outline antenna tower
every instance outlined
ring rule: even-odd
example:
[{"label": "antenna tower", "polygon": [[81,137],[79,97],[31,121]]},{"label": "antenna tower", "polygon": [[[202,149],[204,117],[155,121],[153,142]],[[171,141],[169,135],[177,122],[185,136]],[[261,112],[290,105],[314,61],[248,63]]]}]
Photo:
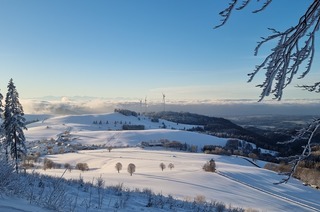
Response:
[{"label": "antenna tower", "polygon": [[165,97],[166,97],[164,93],[162,93],[163,101],[163,106],[164,108],[163,109],[165,113]]}]

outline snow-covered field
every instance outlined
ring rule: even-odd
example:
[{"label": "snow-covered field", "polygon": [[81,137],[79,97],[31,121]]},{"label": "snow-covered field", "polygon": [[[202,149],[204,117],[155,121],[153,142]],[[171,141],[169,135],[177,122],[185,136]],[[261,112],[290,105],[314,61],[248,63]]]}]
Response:
[{"label": "snow-covered field", "polygon": [[[59,164],[69,163],[73,166],[80,162],[88,164],[90,169],[84,172],[73,170],[64,174],[64,178],[72,178],[79,179],[80,174],[85,180],[90,181],[101,176],[105,181],[107,185],[117,185],[121,183],[126,187],[132,188],[150,188],[153,192],[168,195],[184,200],[200,196],[204,196],[206,200],[220,201],[232,206],[258,209],[262,211],[320,211],[320,191],[304,186],[300,181],[292,179],[286,184],[276,185],[272,184],[279,181],[282,177],[275,173],[261,168],[257,168],[241,157],[210,155],[199,153],[190,153],[151,148],[145,149],[137,147],[130,148],[115,148],[110,151],[104,149],[80,151],[71,153],[48,155],[44,156]],[[160,139],[174,140],[193,145],[198,145],[200,149],[204,144],[224,145],[227,139],[223,139],[203,134],[184,131],[178,129],[187,129],[193,126],[174,123],[163,120],[156,124],[146,118],[128,117],[116,113],[112,114],[56,117],[50,118],[28,125],[28,129],[25,133],[28,141],[51,139],[55,140],[60,138],[62,133],[68,132],[70,142],[79,143],[83,145],[128,146],[135,146],[143,141],[156,141]],[[120,131],[120,123],[143,124],[147,130],[139,131]],[[202,170],[204,163],[212,158],[216,161],[218,173],[209,173]],[[48,170],[36,169],[35,171],[49,175],[60,177],[65,170],[57,169]],[[129,163],[135,163],[136,171],[131,177],[126,169]],[[174,167],[171,171],[168,167],[162,171],[158,165],[162,162],[167,165],[173,163]],[[118,162],[122,162],[123,169],[118,174],[114,166]],[[159,129],[163,121],[169,129]],[[103,124],[93,124],[93,122],[102,120]],[[259,165],[263,166],[264,162],[259,161]]]},{"label": "snow-covered field", "polygon": [[[179,124],[160,119],[159,122],[151,122],[151,120],[143,116],[141,117],[127,116],[117,113],[110,113],[112,114],[92,115],[64,116],[60,117],[54,117],[42,120],[28,125],[28,129],[25,133],[27,141],[39,141],[48,140],[59,141],[61,137],[67,138],[70,144],[78,144],[90,146],[90,145],[119,146],[123,147],[130,146],[136,146],[143,142],[157,142],[162,139],[167,139],[171,141],[177,141],[191,145],[197,145],[199,149],[208,144],[224,146],[227,140],[226,139],[193,132],[185,131],[185,129],[189,129],[196,126],[192,125]],[[140,125],[144,125],[146,130],[134,130],[122,131],[122,124]],[[42,152],[41,146],[37,145],[40,150],[35,148],[31,150]],[[163,123],[168,127],[165,129],[161,128]],[[33,115],[32,119],[37,119],[37,117]],[[58,148],[68,148],[63,146],[62,146]],[[93,124],[96,120],[98,124]]]},{"label": "snow-covered field", "polygon": [[[303,186],[301,182],[297,180],[290,180],[288,184],[274,185],[272,184],[279,181],[282,177],[275,173],[261,168],[257,168],[247,161],[239,157],[220,156],[197,153],[189,153],[154,150],[148,150],[137,148],[126,148],[122,149],[115,149],[110,152],[106,150],[97,150],[81,151],[77,153],[62,154],[46,156],[55,162],[63,164],[68,163],[74,165],[79,162],[88,163],[90,170],[83,172],[75,170],[65,173],[64,178],[79,178],[80,174],[86,181],[92,181],[100,176],[105,180],[107,184],[115,185],[123,183],[125,187],[134,188],[149,188],[155,192],[173,196],[182,199],[188,199],[192,200],[197,196],[205,196],[206,200],[214,200],[219,201],[239,207],[260,209],[262,211],[302,211],[310,209],[320,210],[320,192],[311,188]],[[202,168],[203,164],[212,158],[216,161],[218,173],[203,172]],[[40,172],[58,177],[63,173],[64,169],[54,169],[50,170],[36,170]],[[136,166],[136,171],[131,177],[126,170],[128,163],[134,163]],[[174,163],[174,167],[171,171],[168,167],[162,171],[158,165],[162,162],[167,165],[170,163]],[[123,169],[118,173],[114,166],[118,162],[122,163]]]}]

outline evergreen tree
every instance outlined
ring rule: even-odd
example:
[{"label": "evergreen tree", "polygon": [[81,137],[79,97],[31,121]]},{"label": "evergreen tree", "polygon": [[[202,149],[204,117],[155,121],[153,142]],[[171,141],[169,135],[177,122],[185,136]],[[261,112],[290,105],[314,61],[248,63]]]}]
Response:
[{"label": "evergreen tree", "polygon": [[19,101],[19,95],[14,84],[12,79],[10,79],[8,86],[7,85],[8,90],[5,101],[4,115],[4,119],[3,126],[5,137],[5,143],[4,147],[5,147],[7,161],[9,157],[9,151],[11,156],[15,162],[16,170],[18,173],[18,161],[21,155],[26,154],[25,137],[22,129],[26,129],[25,125],[25,121],[24,114],[22,106]]},{"label": "evergreen tree", "polygon": [[[3,110],[2,100],[3,98],[2,94],[0,92],[0,123],[1,123]],[[2,149],[3,132],[2,124],[0,127],[0,153]]]},{"label": "evergreen tree", "polygon": [[1,93],[0,94],[0,118],[2,118],[3,107],[2,102],[3,97]]}]

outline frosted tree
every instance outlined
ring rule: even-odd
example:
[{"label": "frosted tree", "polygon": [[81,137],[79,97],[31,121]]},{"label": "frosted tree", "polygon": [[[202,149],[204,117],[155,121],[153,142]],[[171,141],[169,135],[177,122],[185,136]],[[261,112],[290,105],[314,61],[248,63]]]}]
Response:
[{"label": "frosted tree", "polygon": [[120,170],[122,170],[122,165],[119,161],[115,166],[116,169],[119,174]]},{"label": "frosted tree", "polygon": [[25,138],[23,130],[26,129],[25,125],[25,121],[24,114],[22,106],[19,101],[19,95],[14,84],[12,79],[10,79],[8,86],[7,85],[8,90],[5,101],[4,115],[4,119],[3,126],[5,137],[4,147],[6,152],[6,157],[8,161],[9,155],[9,151],[11,156],[15,163],[16,172],[18,172],[18,165],[20,157],[26,153]]},{"label": "frosted tree", "polygon": [[160,167],[162,171],[166,168],[166,165],[164,163],[160,163],[159,167]]},{"label": "frosted tree", "polygon": [[136,166],[132,163],[130,163],[127,168],[127,170],[130,175],[131,177],[132,175],[136,170]]},{"label": "frosted tree", "polygon": [[[254,54],[257,55],[261,46],[268,42],[276,45],[271,49],[271,53],[265,57],[261,64],[257,65],[253,72],[248,74],[249,78],[248,82],[251,82],[256,75],[261,71],[265,71],[265,79],[260,85],[256,85],[262,89],[259,101],[273,93],[274,99],[281,100],[283,94],[283,90],[289,85],[300,70],[302,65],[302,73],[297,77],[300,79],[305,77],[310,71],[314,59],[315,49],[315,42],[316,34],[319,29],[320,19],[320,0],[313,0],[302,16],[297,21],[296,25],[289,27],[283,31],[279,31],[269,27],[271,34],[266,37],[262,37],[262,39],[255,48]],[[287,176],[280,183],[286,183],[294,173],[300,161],[307,158],[311,153],[312,141],[320,126],[320,120],[318,117],[306,127],[300,130],[294,138],[286,143],[290,143],[302,139],[306,140],[306,144],[301,155],[291,156],[292,169],[289,173],[283,173]],[[224,10],[219,13],[222,18],[220,24],[214,28],[218,28],[224,25],[230,17],[232,12],[236,10],[241,10],[245,8],[250,4],[251,0],[229,0],[229,4]],[[311,92],[320,92],[320,82],[316,82],[312,85],[305,85],[299,86]],[[269,6],[273,0],[265,0],[263,1],[257,0],[261,5],[253,13],[261,12]]]},{"label": "frosted tree", "polygon": [[174,164],[173,163],[169,163],[168,166],[170,169],[171,171],[174,167]]},{"label": "frosted tree", "polygon": [[2,102],[3,98],[3,96],[0,92],[0,118],[1,118],[3,111],[3,106]]},{"label": "frosted tree", "polygon": [[[0,120],[2,119],[3,107],[2,101],[3,97],[1,93],[0,94]],[[0,153],[2,149],[1,146],[2,148],[3,134],[3,129],[1,125],[0,128],[0,149],[1,147],[0,151]],[[1,154],[0,158],[2,156]]]}]

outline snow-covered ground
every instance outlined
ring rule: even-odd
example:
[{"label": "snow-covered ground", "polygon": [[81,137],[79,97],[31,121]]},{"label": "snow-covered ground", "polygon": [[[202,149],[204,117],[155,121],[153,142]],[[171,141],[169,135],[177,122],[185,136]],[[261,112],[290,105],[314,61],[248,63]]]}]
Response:
[{"label": "snow-covered ground", "polygon": [[[79,179],[80,174],[88,182],[101,176],[105,181],[107,185],[117,185],[123,183],[125,187],[134,188],[150,188],[153,192],[168,195],[184,200],[188,199],[192,200],[197,196],[203,196],[208,200],[220,201],[238,207],[258,209],[262,211],[320,211],[320,191],[304,186],[300,181],[292,179],[286,184],[276,185],[272,183],[280,181],[282,177],[273,172],[256,167],[241,157],[210,155],[199,153],[191,153],[172,151],[159,148],[145,149],[134,147],[143,141],[157,141],[161,139],[175,140],[192,145],[196,145],[200,148],[207,144],[224,146],[227,140],[199,133],[184,131],[195,126],[174,123],[162,120],[157,123],[152,122],[146,117],[123,116],[117,113],[110,114],[54,117],[46,117],[42,120],[28,125],[28,129],[25,133],[28,142],[51,139],[56,142],[63,135],[68,135],[69,143],[78,143],[84,145],[96,145],[130,147],[132,148],[114,148],[110,152],[105,149],[81,151],[70,153],[49,155],[43,156],[61,164],[69,163],[74,166],[80,162],[88,164],[90,169],[84,172],[73,170],[64,174],[65,179]],[[213,157],[217,165],[218,173],[210,173],[202,171],[202,165]],[[147,130],[121,131],[121,124],[144,125]],[[65,170],[57,169],[48,170],[36,169],[35,171],[45,174],[60,177]],[[137,166],[135,174],[131,177],[126,170],[129,163],[133,163]],[[163,172],[158,165],[162,162],[167,165],[172,162],[175,167],[171,170],[167,167]],[[118,162],[122,162],[123,169],[118,174],[114,166]],[[166,125],[168,129],[161,129],[162,122]],[[264,162],[258,161],[259,165],[263,166]],[[95,121],[103,123],[96,125]],[[63,144],[58,148],[64,148]],[[40,141],[38,148],[42,145]]]},{"label": "snow-covered ground", "polygon": [[[35,141],[51,140],[56,141],[65,133],[67,134],[68,140],[74,144],[89,145],[120,146],[124,147],[129,146],[136,146],[144,142],[156,142],[162,139],[167,139],[171,141],[177,141],[191,145],[197,145],[200,150],[205,145],[216,145],[225,146],[227,139],[194,132],[187,131],[184,129],[189,129],[197,125],[189,125],[173,123],[165,120],[161,120],[159,122],[153,122],[148,118],[143,116],[141,117],[127,116],[117,113],[109,113],[111,114],[93,115],[85,115],[71,116],[53,117],[36,122],[28,125],[28,130],[24,132],[28,142]],[[140,125],[144,125],[146,130],[134,130],[122,131],[122,124]],[[166,125],[167,129],[162,129],[162,122]],[[96,120],[98,124],[93,124]],[[99,124],[100,120],[103,124]],[[37,117],[33,117],[35,120]],[[39,151],[35,149],[34,151]]]},{"label": "snow-covered ground", "polygon": [[43,212],[47,211],[49,212],[51,210],[46,210],[45,208],[35,205],[30,204],[27,200],[19,198],[9,197],[5,196],[1,196],[0,201],[0,211],[5,212]]},{"label": "snow-covered ground", "polygon": [[[57,163],[69,163],[74,166],[75,164],[80,162],[89,164],[90,171],[81,172],[76,170],[65,173],[64,177],[78,179],[80,175],[86,180],[89,181],[100,176],[105,180],[107,184],[115,185],[123,183],[125,187],[134,188],[149,188],[155,192],[173,196],[182,199],[188,199],[193,200],[194,197],[204,195],[208,201],[213,200],[219,201],[239,207],[260,209],[262,211],[309,211],[320,210],[320,191],[311,188],[303,186],[301,182],[294,179],[290,180],[288,184],[274,185],[273,183],[280,181],[281,177],[275,173],[261,168],[257,168],[247,161],[242,158],[233,156],[226,156],[210,155],[198,153],[189,153],[154,150],[148,150],[137,148],[126,148],[122,149],[113,149],[110,153],[106,150],[97,150],[81,151],[77,153],[60,154],[47,156],[50,159]],[[213,173],[205,172],[201,169],[205,162],[212,158],[216,161],[218,173]],[[50,170],[36,170],[42,173],[59,177],[63,173],[64,169],[54,169]],[[128,163],[134,163],[136,166],[136,171],[131,177],[126,170]],[[167,165],[172,162],[175,167],[171,170],[167,167],[163,172],[158,165],[162,162]],[[118,174],[114,166],[118,162],[122,163],[124,169]]]}]

